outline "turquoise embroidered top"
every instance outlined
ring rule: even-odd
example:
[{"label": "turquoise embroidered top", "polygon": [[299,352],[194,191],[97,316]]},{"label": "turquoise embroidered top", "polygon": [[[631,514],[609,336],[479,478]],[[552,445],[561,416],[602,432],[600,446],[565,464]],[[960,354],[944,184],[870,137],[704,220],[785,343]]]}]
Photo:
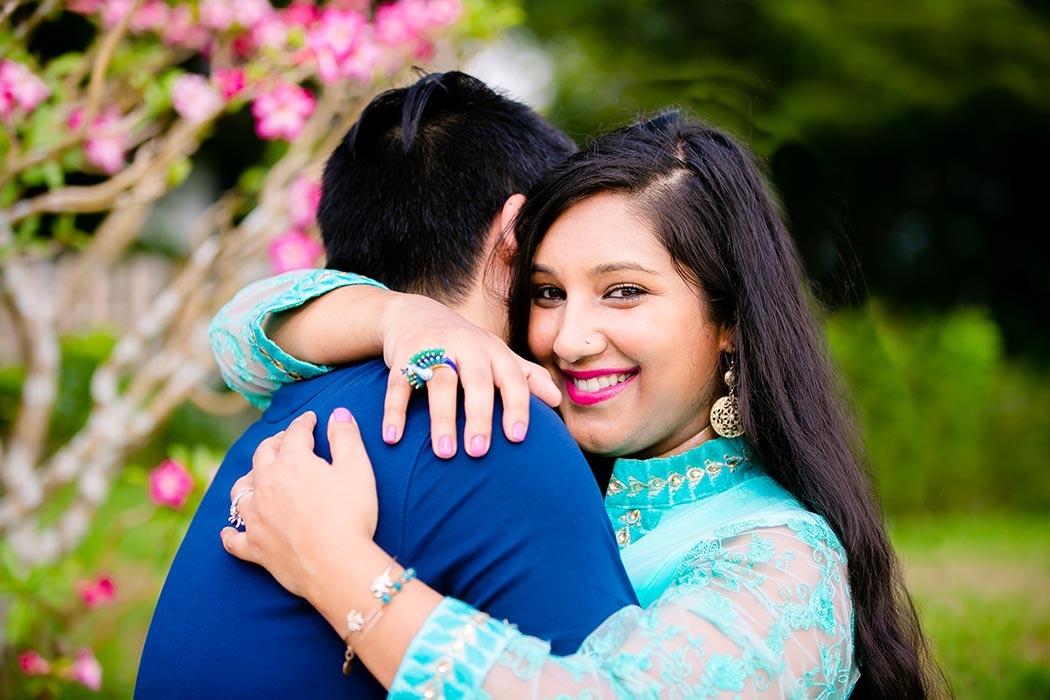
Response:
[{"label": "turquoise embroidered top", "polygon": [[[616,461],[606,501],[625,565],[643,607],[628,607],[613,615],[587,638],[576,655],[551,657],[547,642],[527,636],[457,600],[445,599],[431,614],[407,651],[390,691],[390,698],[717,698],[819,698],[828,700],[848,697],[860,673],[853,657],[853,612],[849,592],[845,552],[824,519],[809,512],[766,475],[745,440],[719,438],[672,458]],[[281,385],[328,370],[292,359],[266,338],[261,325],[269,313],[291,308],[340,285],[372,282],[366,278],[323,269],[290,273],[248,286],[218,314],[210,329],[213,350],[228,383],[259,406]]]},{"label": "turquoise embroidered top", "polygon": [[618,532],[623,560],[643,606],[622,609],[591,634],[572,657],[551,656],[546,642],[522,635],[507,623],[495,621],[460,601],[446,598],[433,612],[409,646],[390,691],[390,699],[427,698],[778,698],[847,698],[860,674],[853,657],[853,621],[844,550],[829,527],[765,475],[744,440],[713,439],[682,455],[657,460],[619,460],[615,466],[606,508]]}]

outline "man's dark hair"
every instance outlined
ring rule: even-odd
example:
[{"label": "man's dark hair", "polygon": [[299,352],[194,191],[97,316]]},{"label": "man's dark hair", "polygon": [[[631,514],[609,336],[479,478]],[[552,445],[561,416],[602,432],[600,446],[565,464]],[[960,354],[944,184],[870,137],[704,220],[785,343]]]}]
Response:
[{"label": "man's dark hair", "polygon": [[374,98],[326,162],[318,218],[330,268],[368,275],[395,290],[419,293],[448,302],[460,302],[472,287],[492,222],[510,195],[525,192],[546,170],[576,150],[571,140],[526,106],[497,93],[482,82],[459,71],[427,75],[410,87],[387,91]]}]

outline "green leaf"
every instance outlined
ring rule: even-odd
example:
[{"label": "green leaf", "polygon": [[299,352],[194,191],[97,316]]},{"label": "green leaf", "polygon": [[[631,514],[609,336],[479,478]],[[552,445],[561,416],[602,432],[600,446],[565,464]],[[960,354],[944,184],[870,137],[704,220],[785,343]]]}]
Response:
[{"label": "green leaf", "polygon": [[168,168],[166,181],[168,189],[176,187],[186,180],[191,173],[193,168],[193,164],[192,160],[188,158],[184,158],[173,163]]},{"label": "green leaf", "polygon": [[64,173],[59,162],[54,160],[49,160],[41,164],[45,183],[49,189],[57,189],[65,185]]},{"label": "green leaf", "polygon": [[85,58],[84,54],[77,52],[70,52],[53,59],[48,63],[43,72],[47,77],[52,79],[48,82],[54,83],[67,76],[74,74],[82,68],[84,64]]},{"label": "green leaf", "polygon": [[34,611],[31,605],[24,599],[15,599],[11,604],[8,610],[5,628],[5,635],[8,645],[17,647],[28,641],[29,634],[34,622]]},{"label": "green leaf", "polygon": [[11,179],[0,191],[0,207],[7,207],[14,203],[18,198],[20,193],[20,189],[14,179]]},{"label": "green leaf", "polygon": [[242,174],[237,183],[237,188],[246,194],[254,194],[260,191],[269,168],[259,166],[247,168]]},{"label": "green leaf", "polygon": [[174,83],[185,71],[178,69],[174,69],[163,72],[157,79],[145,84],[143,91],[143,98],[147,108],[147,114],[148,118],[154,118],[171,110],[172,106],[171,95],[171,90]]},{"label": "green leaf", "polygon": [[84,154],[82,148],[71,148],[62,153],[60,160],[63,168],[68,172],[78,172],[83,170],[85,162]]},{"label": "green leaf", "polygon": [[28,572],[19,560],[13,548],[10,543],[5,540],[0,542],[0,591],[5,590],[9,591],[18,587],[18,584],[24,583]]},{"label": "green leaf", "polygon": [[35,109],[31,116],[26,130],[27,134],[24,146],[26,150],[42,150],[51,148],[60,143],[64,139],[67,132],[66,125],[60,120],[60,113],[52,104],[42,104]]},{"label": "green leaf", "polygon": [[15,231],[17,242],[25,244],[31,242],[38,232],[41,224],[41,217],[38,213],[25,219],[18,224]]},{"label": "green leaf", "polygon": [[52,227],[52,234],[55,240],[68,247],[78,249],[87,244],[91,239],[88,234],[76,228],[76,218],[74,214],[67,213],[57,217]]}]

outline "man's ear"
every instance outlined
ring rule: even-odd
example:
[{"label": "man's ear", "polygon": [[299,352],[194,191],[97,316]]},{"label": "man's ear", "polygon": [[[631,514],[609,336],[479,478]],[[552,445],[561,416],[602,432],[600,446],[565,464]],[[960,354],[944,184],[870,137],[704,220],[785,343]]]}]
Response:
[{"label": "man's ear", "polygon": [[499,216],[500,234],[497,244],[498,248],[497,254],[505,261],[513,260],[517,252],[517,240],[513,230],[513,226],[520,211],[525,202],[525,195],[518,193],[514,193],[505,202]]}]

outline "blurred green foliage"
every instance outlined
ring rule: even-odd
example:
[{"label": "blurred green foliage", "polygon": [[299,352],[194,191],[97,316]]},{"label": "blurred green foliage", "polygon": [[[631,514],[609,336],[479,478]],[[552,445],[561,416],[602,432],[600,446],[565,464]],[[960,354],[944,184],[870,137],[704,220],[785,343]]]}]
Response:
[{"label": "blurred green foliage", "polygon": [[656,4],[635,0],[526,0],[527,25],[554,55],[559,87],[555,119],[578,135],[593,133],[595,125],[619,124],[636,113],[669,104],[688,105],[741,135],[766,154],[785,141],[817,134],[827,129],[856,131],[878,126],[918,107],[946,110],[982,91],[1006,91],[1045,109],[1050,103],[1043,76],[1050,74],[1050,39],[1045,8],[1012,0],[886,0],[877,4],[863,0],[773,0],[698,2],[691,0],[670,0]]},{"label": "blurred green foliage", "polygon": [[1006,700],[1050,698],[1050,522],[1045,515],[1007,515],[912,517],[895,519],[890,530],[892,538],[905,566],[908,585],[941,665],[951,681],[958,700]]},{"label": "blurred green foliage", "polygon": [[[194,489],[181,511],[155,505],[148,500],[148,472],[155,464],[129,463],[118,477],[105,504],[92,520],[88,535],[74,553],[54,564],[25,567],[18,562],[8,542],[0,542],[0,597],[12,601],[2,631],[10,649],[20,652],[31,648],[48,659],[71,658],[80,647],[92,649],[105,670],[101,698],[130,698],[146,632],[166,572],[197,505],[221,457],[221,452],[202,447],[169,446],[165,453],[185,465],[194,478]],[[49,678],[25,678],[19,669],[14,654],[0,660],[0,697],[97,698],[101,695],[76,684]],[[99,574],[111,577],[117,591],[114,601],[89,610],[76,594],[77,582],[95,579]]]},{"label": "blurred green foliage", "polygon": [[[61,340],[61,364],[58,396],[49,429],[49,451],[63,444],[85,424],[92,406],[90,385],[91,375],[112,349],[116,339],[111,331],[100,329],[94,331],[65,336]],[[144,446],[132,457],[131,461],[146,464],[155,464],[166,456],[166,446],[174,444],[192,444],[223,452],[248,423],[250,411],[225,420],[216,418],[189,404],[182,404],[175,412],[150,443]],[[6,433],[15,419],[18,409],[24,370],[18,366],[0,366],[0,433]]]},{"label": "blurred green foliage", "polygon": [[[216,418],[186,403],[178,408],[153,440],[130,458],[114,482],[110,495],[92,520],[88,535],[75,552],[54,564],[26,568],[18,562],[8,541],[0,541],[0,599],[12,601],[2,631],[9,649],[19,652],[32,648],[47,658],[70,657],[81,647],[92,648],[105,670],[102,698],[130,698],[146,631],[165,575],[196,506],[226,450],[253,415],[251,411],[228,418]],[[59,395],[49,430],[51,450],[62,444],[85,423],[91,406],[89,377],[114,345],[114,335],[104,330],[62,338]],[[0,697],[97,698],[101,695],[76,684],[49,677],[26,678],[18,668],[15,654],[0,658]],[[195,488],[181,511],[157,506],[148,500],[148,472],[167,457],[185,465],[194,478]],[[24,370],[19,367],[0,367],[0,433],[7,429],[15,418]],[[88,610],[76,594],[76,582],[92,579],[107,574],[116,582],[117,596],[114,603]],[[61,514],[73,493],[73,485],[51,497],[43,514],[44,522]]]},{"label": "blurred green foliage", "polygon": [[889,512],[1003,510],[1045,511],[1050,504],[1050,411],[1050,372],[1004,356],[1000,331],[987,313],[974,309],[958,309],[946,314],[912,311],[891,312],[885,305],[874,302],[862,309],[840,311],[828,323],[829,344],[855,402],[870,454],[881,501]]}]

